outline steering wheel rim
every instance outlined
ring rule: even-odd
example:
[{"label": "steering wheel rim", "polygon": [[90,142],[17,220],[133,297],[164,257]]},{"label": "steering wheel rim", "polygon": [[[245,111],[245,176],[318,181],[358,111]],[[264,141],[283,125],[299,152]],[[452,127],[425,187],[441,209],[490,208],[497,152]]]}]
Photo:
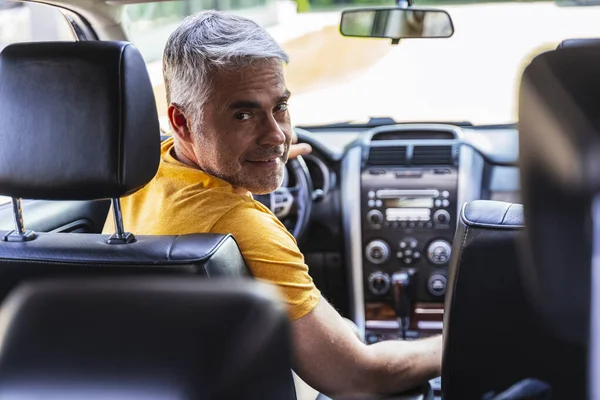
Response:
[{"label": "steering wheel rim", "polygon": [[300,155],[295,158],[288,160],[286,167],[287,173],[294,178],[295,186],[291,187],[282,186],[270,194],[260,195],[253,195],[254,199],[260,202],[272,211],[283,223],[290,218],[295,217],[295,223],[293,227],[288,229],[295,238],[298,245],[304,240],[311,216],[313,199],[313,185],[308,168],[304,160]]},{"label": "steering wheel rim", "polygon": [[294,176],[296,184],[293,188],[293,194],[294,200],[297,204],[296,223],[291,232],[298,243],[302,242],[305,236],[310,220],[312,209],[313,197],[313,186],[309,171],[305,161],[300,155],[289,161],[287,165],[288,171]]}]

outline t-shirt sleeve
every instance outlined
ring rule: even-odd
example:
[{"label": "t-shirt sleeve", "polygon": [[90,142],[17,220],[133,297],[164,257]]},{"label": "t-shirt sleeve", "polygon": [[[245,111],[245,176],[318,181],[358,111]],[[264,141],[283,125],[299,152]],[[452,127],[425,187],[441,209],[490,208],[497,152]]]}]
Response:
[{"label": "t-shirt sleeve", "polygon": [[232,233],[251,272],[255,279],[274,284],[278,286],[288,306],[289,317],[292,321],[300,318],[312,311],[319,301],[321,295],[308,272],[308,268],[294,238],[280,221],[273,214],[261,210],[251,203],[244,203],[235,207],[223,215],[212,228],[210,232],[223,234]]}]

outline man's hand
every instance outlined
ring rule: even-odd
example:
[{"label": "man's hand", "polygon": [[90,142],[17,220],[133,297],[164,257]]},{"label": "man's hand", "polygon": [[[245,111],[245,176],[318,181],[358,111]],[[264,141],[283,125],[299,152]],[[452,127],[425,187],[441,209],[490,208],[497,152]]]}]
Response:
[{"label": "man's hand", "polygon": [[293,132],[292,140],[292,144],[290,145],[289,154],[289,159],[293,159],[297,157],[298,156],[309,154],[312,152],[312,148],[309,144],[305,143],[302,143],[298,144],[298,138],[295,132]]}]

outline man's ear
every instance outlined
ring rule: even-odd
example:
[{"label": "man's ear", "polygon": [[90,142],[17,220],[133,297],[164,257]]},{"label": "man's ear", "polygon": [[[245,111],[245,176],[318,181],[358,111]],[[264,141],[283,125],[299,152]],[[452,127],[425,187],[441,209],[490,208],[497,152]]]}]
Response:
[{"label": "man's ear", "polygon": [[181,109],[175,104],[171,103],[168,108],[168,117],[174,134],[184,141],[189,141],[191,136],[191,131],[189,126],[189,122],[187,118]]}]

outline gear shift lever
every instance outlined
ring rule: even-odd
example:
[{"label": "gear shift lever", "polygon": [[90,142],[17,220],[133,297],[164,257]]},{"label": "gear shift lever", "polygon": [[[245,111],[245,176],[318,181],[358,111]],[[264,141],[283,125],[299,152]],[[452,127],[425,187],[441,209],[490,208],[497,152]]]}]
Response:
[{"label": "gear shift lever", "polygon": [[406,340],[406,333],[409,325],[412,308],[411,293],[410,293],[412,277],[415,273],[415,269],[402,269],[392,275],[393,306],[396,314],[400,329],[400,333],[403,340]]}]

